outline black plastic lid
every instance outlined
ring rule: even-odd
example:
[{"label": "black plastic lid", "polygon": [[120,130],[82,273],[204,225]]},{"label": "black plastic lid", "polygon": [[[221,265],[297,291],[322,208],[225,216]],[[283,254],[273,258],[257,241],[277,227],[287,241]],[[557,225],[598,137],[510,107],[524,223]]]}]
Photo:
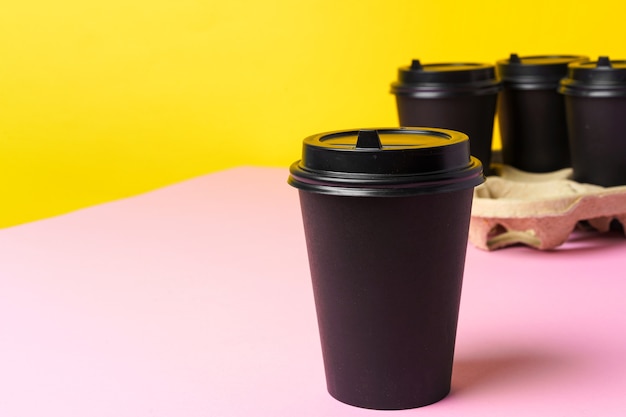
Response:
[{"label": "black plastic lid", "polygon": [[289,184],[297,188],[318,193],[351,196],[404,196],[469,188],[480,184],[484,181],[481,162],[470,155],[468,136],[461,132],[435,128],[378,128],[380,129],[348,130],[323,133],[307,137],[303,142],[302,160],[295,162],[290,168]]},{"label": "black plastic lid", "polygon": [[496,77],[494,65],[479,63],[443,63],[423,64],[418,60],[413,60],[411,66],[398,68],[398,81],[391,84],[391,93],[401,95],[423,98],[431,98],[450,97],[462,95],[479,95],[496,93],[502,87]]},{"label": "black plastic lid", "polygon": [[513,52],[508,59],[498,60],[496,66],[498,75],[506,87],[517,89],[529,89],[556,88],[560,80],[567,75],[568,65],[575,62],[584,62],[588,61],[588,57],[580,55],[541,55],[520,57]]},{"label": "black plastic lid", "polygon": [[602,56],[596,62],[574,63],[569,66],[567,78],[563,79],[560,84],[559,92],[566,95],[588,97],[621,97],[626,96],[626,60],[611,61],[608,57]]}]

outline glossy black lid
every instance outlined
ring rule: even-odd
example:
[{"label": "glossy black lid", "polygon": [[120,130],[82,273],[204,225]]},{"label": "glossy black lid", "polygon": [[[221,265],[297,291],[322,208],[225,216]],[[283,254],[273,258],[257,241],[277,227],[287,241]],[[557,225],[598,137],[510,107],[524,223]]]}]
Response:
[{"label": "glossy black lid", "polygon": [[575,62],[584,62],[588,61],[588,57],[580,55],[541,55],[525,56],[521,57],[514,53],[507,59],[497,61],[496,66],[498,75],[505,86],[522,89],[545,88],[556,87],[561,79],[567,75],[568,65]]},{"label": "glossy black lid", "polygon": [[561,81],[559,91],[566,95],[590,97],[621,97],[626,96],[626,60],[619,60],[611,61],[607,56],[601,56],[597,61],[581,63],[576,63],[569,65],[567,77]]},{"label": "glossy black lid", "polygon": [[496,79],[495,68],[492,64],[459,62],[423,64],[418,60],[413,60],[410,66],[398,68],[398,80],[391,85],[391,93],[399,95],[406,95],[418,97],[445,97],[461,95],[478,95],[496,93],[500,88],[500,82]]},{"label": "glossy black lid", "polygon": [[424,128],[381,128],[377,129],[349,130],[323,133],[307,137],[303,142],[302,159],[294,163],[290,168],[289,184],[297,188],[317,193],[359,196],[397,196],[448,191],[476,186],[484,181],[481,162],[470,156],[468,136],[463,133],[446,129]]}]

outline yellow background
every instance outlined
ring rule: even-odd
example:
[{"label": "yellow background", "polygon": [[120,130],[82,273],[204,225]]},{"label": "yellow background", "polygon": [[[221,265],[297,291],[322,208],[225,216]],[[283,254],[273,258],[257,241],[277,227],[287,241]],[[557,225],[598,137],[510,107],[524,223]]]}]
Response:
[{"label": "yellow background", "polygon": [[286,166],[299,157],[302,138],[310,134],[336,129],[397,125],[395,103],[388,86],[395,79],[397,67],[409,64],[413,57],[425,62],[448,61],[496,62],[514,51],[522,55],[554,53],[608,55],[615,59],[626,58],[623,27],[625,2],[588,2],[532,0],[517,1],[417,0],[356,1],[352,0],[230,0],[90,0],[22,0],[2,3],[0,16],[0,227],[13,225],[134,194],[205,173],[240,165]]}]

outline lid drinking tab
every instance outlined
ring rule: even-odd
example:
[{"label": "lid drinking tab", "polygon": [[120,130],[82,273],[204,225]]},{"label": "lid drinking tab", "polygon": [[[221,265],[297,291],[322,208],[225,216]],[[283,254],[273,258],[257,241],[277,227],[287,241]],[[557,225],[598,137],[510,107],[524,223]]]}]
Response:
[{"label": "lid drinking tab", "polygon": [[608,56],[602,56],[598,59],[596,67],[599,68],[612,68],[611,62]]},{"label": "lid drinking tab", "polygon": [[422,70],[423,68],[419,59],[414,59],[413,61],[412,59],[411,70]]},{"label": "lid drinking tab", "polygon": [[376,130],[360,130],[357,137],[356,148],[372,148],[381,149],[382,145],[380,139]]}]

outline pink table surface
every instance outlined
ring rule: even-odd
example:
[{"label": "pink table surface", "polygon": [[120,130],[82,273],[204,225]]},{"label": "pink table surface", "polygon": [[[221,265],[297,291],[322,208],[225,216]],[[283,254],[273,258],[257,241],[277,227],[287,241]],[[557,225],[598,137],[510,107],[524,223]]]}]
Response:
[{"label": "pink table surface", "polygon": [[0,231],[0,417],[195,416],[371,416],[375,415],[456,416],[626,416],[626,238],[617,234],[578,234],[560,249],[546,253],[520,246],[489,253],[469,245],[451,394],[441,402],[419,409],[396,411],[364,410],[340,403],[326,393],[297,192],[286,184],[287,169],[243,167],[211,174],[131,198]]}]

